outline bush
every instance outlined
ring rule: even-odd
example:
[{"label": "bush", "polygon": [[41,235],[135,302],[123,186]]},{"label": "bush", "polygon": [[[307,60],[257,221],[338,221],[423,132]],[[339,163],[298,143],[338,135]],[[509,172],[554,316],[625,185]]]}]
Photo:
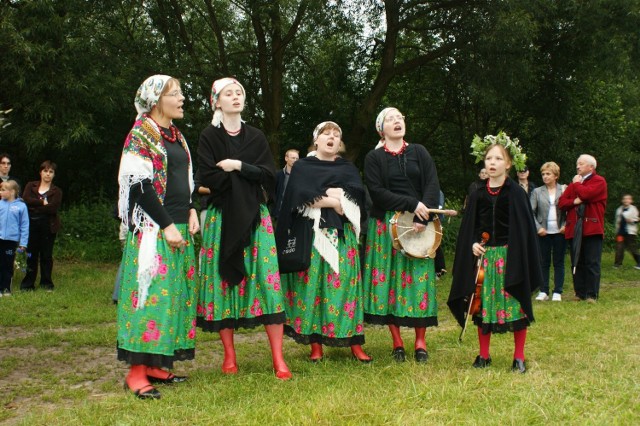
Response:
[{"label": "bush", "polygon": [[119,221],[115,219],[114,204],[103,200],[90,203],[82,203],[73,205],[61,212],[62,227],[58,235],[55,247],[55,258],[62,260],[119,262],[122,253],[118,239]]}]

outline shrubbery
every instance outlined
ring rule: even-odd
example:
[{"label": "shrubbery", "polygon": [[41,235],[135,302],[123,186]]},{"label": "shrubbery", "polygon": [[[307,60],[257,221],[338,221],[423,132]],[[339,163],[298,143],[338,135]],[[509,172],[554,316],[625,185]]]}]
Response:
[{"label": "shrubbery", "polygon": [[106,201],[96,201],[98,202],[74,204],[61,212],[62,228],[58,234],[55,246],[55,253],[54,258],[63,260],[118,262],[122,254],[118,238],[119,220],[115,219],[115,205]]}]

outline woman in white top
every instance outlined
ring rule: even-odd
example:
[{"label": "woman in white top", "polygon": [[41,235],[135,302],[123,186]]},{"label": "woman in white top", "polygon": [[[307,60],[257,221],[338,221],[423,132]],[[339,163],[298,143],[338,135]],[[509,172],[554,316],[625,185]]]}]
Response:
[{"label": "woman in white top", "polygon": [[564,258],[566,247],[564,232],[565,228],[565,213],[559,209],[557,202],[565,187],[557,183],[560,173],[559,166],[554,162],[545,162],[540,169],[544,185],[535,189],[531,195],[531,203],[535,218],[540,245],[544,281],[536,300],[541,301],[549,301],[549,285],[551,260],[553,254],[554,280],[553,301],[561,301],[564,279]]}]

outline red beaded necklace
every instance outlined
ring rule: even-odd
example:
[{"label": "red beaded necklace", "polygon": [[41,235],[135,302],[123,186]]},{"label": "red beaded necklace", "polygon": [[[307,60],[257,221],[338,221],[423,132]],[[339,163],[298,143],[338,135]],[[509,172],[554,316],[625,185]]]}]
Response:
[{"label": "red beaded necklace", "polygon": [[225,129],[225,131],[226,131],[228,135],[233,136],[235,136],[239,134],[241,130],[241,128],[237,129],[239,130],[234,131],[230,131]]},{"label": "red beaded necklace", "polygon": [[402,146],[399,150],[395,152],[388,149],[386,143],[383,146],[383,147],[385,151],[393,156],[397,156],[403,154],[406,149],[408,145],[408,144],[404,139],[402,142]]},{"label": "red beaded necklace", "polygon": [[148,116],[157,126],[159,130],[162,137],[166,140],[171,143],[175,143],[177,139],[177,127],[172,124],[170,124],[169,130],[170,128],[172,134],[170,138],[165,132],[164,132],[162,127],[149,115]]},{"label": "red beaded necklace", "polygon": [[486,188],[488,193],[493,196],[497,196],[501,191],[504,186],[504,181],[503,184],[496,190],[495,191],[491,189],[489,182],[491,180],[487,179]]}]

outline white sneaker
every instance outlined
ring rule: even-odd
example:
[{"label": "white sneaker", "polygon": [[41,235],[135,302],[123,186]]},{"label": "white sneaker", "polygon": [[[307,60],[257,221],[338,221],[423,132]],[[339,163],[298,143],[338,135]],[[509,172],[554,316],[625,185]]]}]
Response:
[{"label": "white sneaker", "polygon": [[561,294],[557,293],[553,293],[552,300],[552,301],[556,301],[558,302],[562,301],[562,299]]},{"label": "white sneaker", "polygon": [[549,300],[549,296],[545,293],[544,292],[540,292],[536,298],[535,300],[540,301],[547,301]]}]

